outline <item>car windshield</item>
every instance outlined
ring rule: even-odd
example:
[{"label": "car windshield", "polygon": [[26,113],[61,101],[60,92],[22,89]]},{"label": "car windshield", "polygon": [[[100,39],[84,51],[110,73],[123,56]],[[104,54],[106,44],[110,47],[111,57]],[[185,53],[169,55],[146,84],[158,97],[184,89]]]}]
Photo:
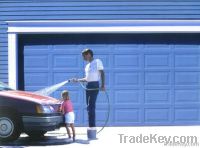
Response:
[{"label": "car windshield", "polygon": [[0,91],[7,90],[14,90],[12,89],[7,85],[4,83],[0,81]]}]

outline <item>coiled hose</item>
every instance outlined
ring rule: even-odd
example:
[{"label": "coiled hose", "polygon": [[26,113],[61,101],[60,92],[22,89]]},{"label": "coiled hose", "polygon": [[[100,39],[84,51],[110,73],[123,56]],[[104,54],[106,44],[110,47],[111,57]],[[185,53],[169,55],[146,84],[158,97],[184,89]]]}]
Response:
[{"label": "coiled hose", "polygon": [[[98,134],[103,131],[103,130],[107,125],[109,120],[110,114],[110,101],[109,96],[106,90],[102,92],[106,93],[105,94],[107,102],[107,116],[103,125],[101,129],[97,131],[97,135]],[[95,90],[100,90],[100,88],[90,89],[86,88],[83,83],[79,81],[79,83],[84,90],[92,91]]]}]

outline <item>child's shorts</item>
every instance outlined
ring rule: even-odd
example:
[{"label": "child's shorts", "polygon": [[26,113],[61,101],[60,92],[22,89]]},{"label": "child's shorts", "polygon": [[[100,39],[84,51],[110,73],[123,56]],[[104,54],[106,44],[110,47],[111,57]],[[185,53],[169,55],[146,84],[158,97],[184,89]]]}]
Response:
[{"label": "child's shorts", "polygon": [[74,123],[75,117],[75,116],[74,112],[68,112],[70,113],[66,113],[65,116],[65,123],[69,124]]}]

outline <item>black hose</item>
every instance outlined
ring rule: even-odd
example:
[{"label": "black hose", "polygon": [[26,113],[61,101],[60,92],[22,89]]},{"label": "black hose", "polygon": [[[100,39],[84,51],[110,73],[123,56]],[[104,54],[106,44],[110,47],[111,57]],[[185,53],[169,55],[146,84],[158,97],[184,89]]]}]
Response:
[{"label": "black hose", "polygon": [[[108,109],[107,112],[107,117],[104,124],[100,130],[96,132],[98,133],[96,134],[99,134],[102,130],[103,132],[103,130],[106,126],[108,123],[110,115],[110,101],[109,96],[106,90],[104,92],[106,96],[107,100]],[[83,84],[84,83],[80,82],[79,83],[84,90],[90,90],[88,91],[97,90],[101,90],[99,88],[91,89],[86,88]]]}]

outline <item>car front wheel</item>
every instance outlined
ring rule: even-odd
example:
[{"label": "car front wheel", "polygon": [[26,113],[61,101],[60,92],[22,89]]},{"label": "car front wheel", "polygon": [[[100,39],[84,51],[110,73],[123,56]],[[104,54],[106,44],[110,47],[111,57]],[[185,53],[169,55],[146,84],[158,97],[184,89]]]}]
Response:
[{"label": "car front wheel", "polygon": [[6,114],[0,114],[0,141],[13,141],[19,138],[19,137],[21,133],[20,126],[18,125],[20,125],[17,119],[14,115]]}]

